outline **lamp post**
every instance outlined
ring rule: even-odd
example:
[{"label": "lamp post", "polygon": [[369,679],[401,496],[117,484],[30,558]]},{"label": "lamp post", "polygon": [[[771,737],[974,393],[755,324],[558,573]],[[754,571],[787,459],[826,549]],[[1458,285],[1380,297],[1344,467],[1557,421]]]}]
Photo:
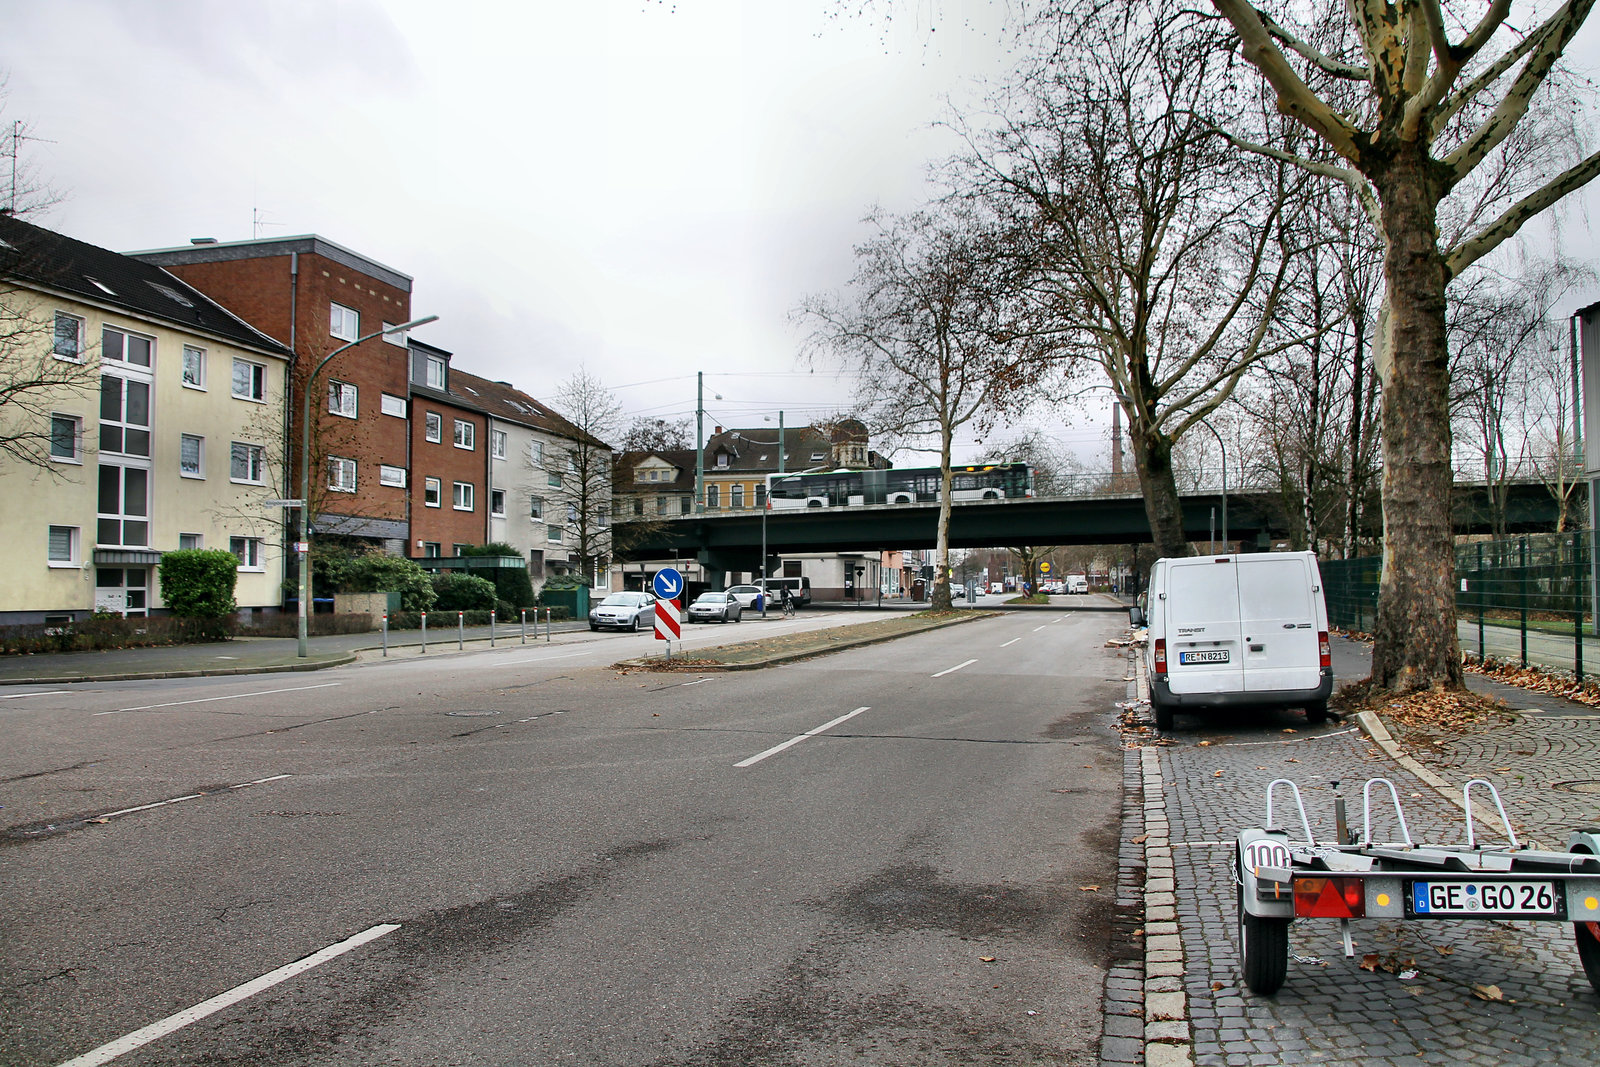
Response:
[{"label": "lamp post", "polygon": [[408,330],[437,320],[437,314],[421,318],[366,334],[333,350],[319,362],[307,378],[304,389],[302,428],[301,483],[301,537],[296,547],[299,564],[298,631],[297,651],[300,658],[307,657],[308,621],[311,586],[309,570],[309,554],[312,531],[310,520],[310,482],[311,408],[316,378],[332,359],[345,351],[371,339]]},{"label": "lamp post", "polygon": [[1220,434],[1203,419],[1199,419],[1197,423],[1209,431],[1217,441],[1221,455],[1221,471],[1222,483],[1221,487],[1222,507],[1222,540],[1225,551],[1228,542],[1227,493],[1227,482],[1226,449]]}]

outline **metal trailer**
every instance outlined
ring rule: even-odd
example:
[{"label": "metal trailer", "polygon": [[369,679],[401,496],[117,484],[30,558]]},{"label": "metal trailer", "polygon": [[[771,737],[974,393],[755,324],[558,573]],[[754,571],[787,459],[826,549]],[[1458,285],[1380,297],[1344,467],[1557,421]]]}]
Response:
[{"label": "metal trailer", "polygon": [[[1289,924],[1298,918],[1339,918],[1346,957],[1355,955],[1348,924],[1353,919],[1513,919],[1572,923],[1580,960],[1591,985],[1600,993],[1600,827],[1588,827],[1571,832],[1566,853],[1520,848],[1495,786],[1483,779],[1470,780],[1463,789],[1466,844],[1432,845],[1412,841],[1394,782],[1373,777],[1363,787],[1363,825],[1359,836],[1348,829],[1343,796],[1335,792],[1336,841],[1315,840],[1297,784],[1288,779],[1276,779],[1267,786],[1266,828],[1249,827],[1238,834],[1233,862],[1237,890],[1239,946],[1245,984],[1254,994],[1275,994],[1287,979]],[[1489,794],[1504,826],[1506,844],[1482,845],[1476,839],[1472,802],[1475,786]],[[1400,837],[1399,841],[1376,842],[1371,826],[1374,787],[1387,787]],[[1273,793],[1281,786],[1291,790],[1304,836],[1297,842],[1274,822]]]}]

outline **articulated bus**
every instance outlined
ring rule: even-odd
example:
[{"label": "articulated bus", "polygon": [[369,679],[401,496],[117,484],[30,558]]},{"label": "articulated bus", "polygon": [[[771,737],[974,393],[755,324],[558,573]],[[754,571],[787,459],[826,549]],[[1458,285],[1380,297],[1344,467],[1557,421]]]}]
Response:
[{"label": "articulated bus", "polygon": [[[768,502],[771,509],[807,508],[930,502],[939,500],[941,473],[938,467],[927,468],[843,470],[769,476]],[[952,466],[952,502],[1022,498],[1034,496],[1030,467],[1022,463]]]}]

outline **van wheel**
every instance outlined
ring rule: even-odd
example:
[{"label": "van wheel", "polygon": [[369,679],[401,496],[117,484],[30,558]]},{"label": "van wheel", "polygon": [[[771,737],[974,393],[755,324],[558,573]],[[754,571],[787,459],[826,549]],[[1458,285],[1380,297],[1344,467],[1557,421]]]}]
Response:
[{"label": "van wheel", "polygon": [[1174,724],[1174,711],[1170,706],[1159,704],[1152,700],[1152,708],[1158,729],[1165,731],[1171,731]]},{"label": "van wheel", "polygon": [[1327,701],[1320,701],[1306,705],[1305,712],[1308,723],[1315,725],[1325,723],[1329,718]]}]

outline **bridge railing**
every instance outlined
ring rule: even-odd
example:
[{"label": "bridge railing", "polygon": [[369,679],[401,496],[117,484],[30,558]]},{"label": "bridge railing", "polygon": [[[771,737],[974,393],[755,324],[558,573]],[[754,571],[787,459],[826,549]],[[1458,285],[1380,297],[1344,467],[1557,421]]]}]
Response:
[{"label": "bridge railing", "polygon": [[[1455,547],[1455,606],[1463,650],[1477,657],[1572,672],[1579,681],[1600,666],[1600,639],[1596,639],[1595,607],[1600,540],[1593,529],[1551,534],[1531,534],[1509,539],[1468,542]],[[1371,632],[1375,626],[1381,563],[1379,556],[1320,562],[1331,625],[1354,632]]]}]

